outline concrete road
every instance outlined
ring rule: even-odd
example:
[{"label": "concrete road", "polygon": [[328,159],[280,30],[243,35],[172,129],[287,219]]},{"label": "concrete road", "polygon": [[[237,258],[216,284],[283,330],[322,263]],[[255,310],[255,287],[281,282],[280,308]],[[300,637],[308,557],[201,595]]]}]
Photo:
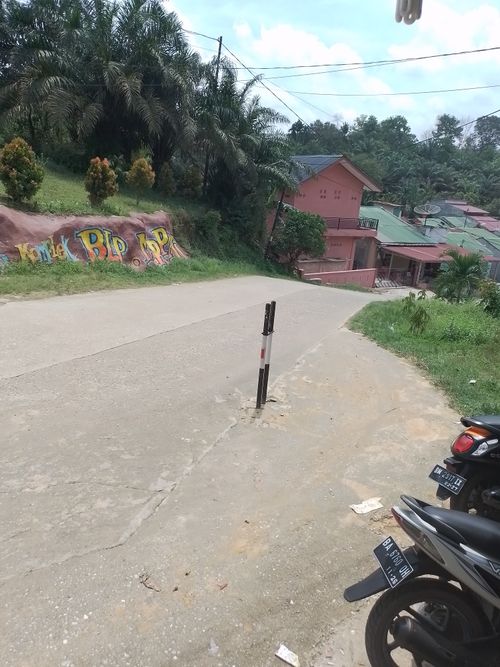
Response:
[{"label": "concrete road", "polygon": [[[401,491],[432,497],[433,485],[425,479],[429,468],[444,455],[457,419],[440,395],[408,365],[343,327],[345,320],[370,300],[382,297],[265,278],[252,277],[206,283],[11,302],[0,305],[0,663],[6,667],[184,666],[257,667],[279,665],[273,654],[281,641],[299,654],[303,666],[327,657],[323,644],[353,611],[342,600],[342,588],[373,567],[370,551],[387,532],[396,533],[387,510]],[[273,355],[271,401],[259,417],[253,408],[263,303],[275,297],[278,304]],[[385,509],[361,518],[347,506],[372,496],[381,496]]]}]

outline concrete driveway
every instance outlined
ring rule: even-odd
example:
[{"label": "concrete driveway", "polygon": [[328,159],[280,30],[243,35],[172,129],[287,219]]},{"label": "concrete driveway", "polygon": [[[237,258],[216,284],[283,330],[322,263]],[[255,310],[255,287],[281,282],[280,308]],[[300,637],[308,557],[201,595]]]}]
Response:
[{"label": "concrete driveway", "polygon": [[[274,652],[281,641],[300,655],[303,666],[328,658],[322,645],[353,611],[342,601],[342,588],[373,567],[371,549],[389,532],[396,533],[387,510],[402,491],[432,498],[434,487],[426,478],[429,468],[444,455],[457,418],[440,395],[408,365],[343,327],[344,322],[365,303],[383,297],[258,277],[204,283],[11,302],[0,305],[0,659],[5,667],[183,666],[262,667],[280,664]],[[263,304],[274,297],[278,301],[272,370],[272,400],[259,417],[253,409]],[[381,496],[385,509],[364,517],[356,516],[347,506],[372,496]]]}]

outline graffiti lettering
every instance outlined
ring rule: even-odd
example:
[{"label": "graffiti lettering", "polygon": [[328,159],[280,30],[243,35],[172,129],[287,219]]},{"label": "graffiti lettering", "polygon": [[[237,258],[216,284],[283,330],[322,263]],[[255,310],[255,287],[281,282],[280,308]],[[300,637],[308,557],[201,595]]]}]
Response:
[{"label": "graffiti lettering", "polygon": [[75,233],[75,237],[80,239],[86,251],[90,261],[103,260],[123,262],[123,255],[127,252],[128,246],[124,239],[117,235],[114,235],[110,230],[95,227],[81,230]]},{"label": "graffiti lettering", "polygon": [[33,263],[40,262],[51,264],[55,260],[77,261],[77,257],[71,252],[68,246],[68,239],[61,235],[59,243],[54,242],[52,235],[50,238],[34,246],[29,243],[21,243],[14,246],[18,250],[19,256],[21,261],[29,261]]},{"label": "graffiti lettering", "polygon": [[136,234],[139,244],[145,258],[146,264],[153,263],[156,265],[163,265],[169,263],[173,257],[171,251],[174,239],[164,227],[157,227],[149,231],[153,238],[148,238],[147,233],[141,232]]}]

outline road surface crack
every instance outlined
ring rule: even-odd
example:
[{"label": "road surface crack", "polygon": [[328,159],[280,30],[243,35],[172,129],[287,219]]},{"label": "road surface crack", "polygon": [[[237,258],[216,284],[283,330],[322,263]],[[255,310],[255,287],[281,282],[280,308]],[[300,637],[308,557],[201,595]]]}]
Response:
[{"label": "road surface crack", "polygon": [[[132,519],[117,541],[106,546],[97,547],[79,552],[67,554],[64,558],[44,563],[36,567],[31,568],[22,574],[26,576],[54,566],[58,566],[73,560],[82,558],[86,556],[115,549],[125,545],[140,529],[160,508],[168,499],[172,493],[180,484],[184,480],[189,477],[192,472],[215,447],[228,436],[229,432],[238,425],[238,419],[232,418],[230,424],[209,444],[199,454],[184,470],[174,482],[172,482],[168,490],[154,491],[139,511]],[[20,575],[16,575],[0,580],[1,586]],[[80,483],[75,480],[65,484]]]}]

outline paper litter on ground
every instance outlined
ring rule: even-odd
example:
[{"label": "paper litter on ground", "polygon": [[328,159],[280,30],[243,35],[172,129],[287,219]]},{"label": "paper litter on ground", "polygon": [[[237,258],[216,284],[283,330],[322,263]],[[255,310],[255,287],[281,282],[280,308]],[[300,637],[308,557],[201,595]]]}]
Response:
[{"label": "paper litter on ground", "polygon": [[279,658],[286,663],[292,667],[300,667],[300,663],[299,660],[298,655],[294,653],[290,650],[283,644],[281,644],[278,650],[274,655]]},{"label": "paper litter on ground", "polygon": [[369,499],[368,499],[359,504],[353,504],[349,506],[355,513],[360,514],[365,514],[375,510],[384,507],[380,502],[381,497],[374,497]]}]

